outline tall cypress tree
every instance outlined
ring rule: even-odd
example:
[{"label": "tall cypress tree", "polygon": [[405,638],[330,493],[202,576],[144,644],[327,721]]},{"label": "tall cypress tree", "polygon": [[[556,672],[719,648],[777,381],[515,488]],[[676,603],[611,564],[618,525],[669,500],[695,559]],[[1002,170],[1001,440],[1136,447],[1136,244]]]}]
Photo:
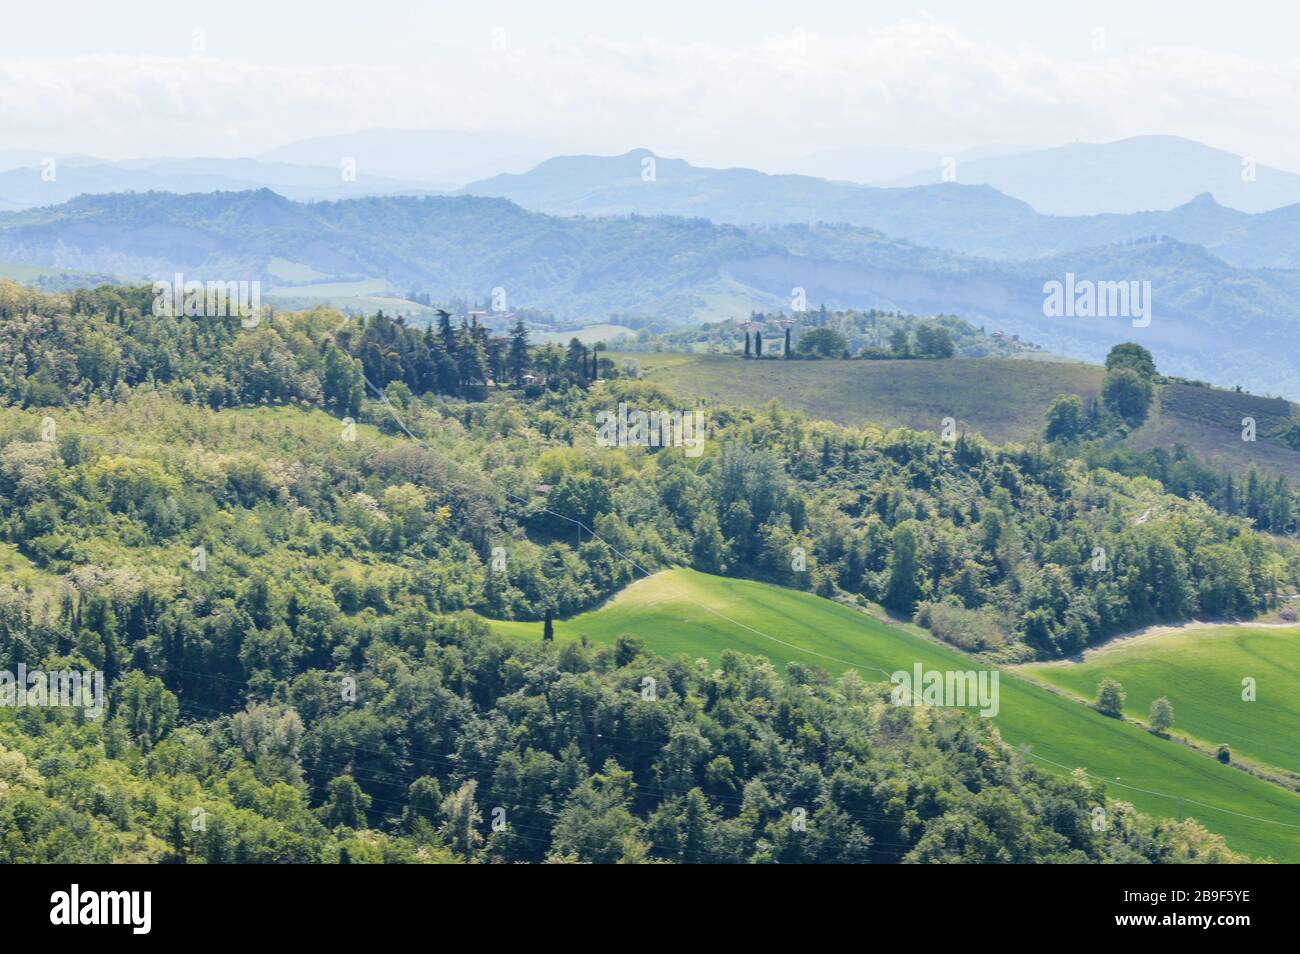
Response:
[{"label": "tall cypress tree", "polygon": [[762,340],[761,331],[756,331],[754,340],[755,344],[755,358],[762,358]]},{"label": "tall cypress tree", "polygon": [[749,331],[746,329],[745,336],[745,345],[744,356],[748,359],[751,355],[751,340]]},{"label": "tall cypress tree", "polygon": [[452,326],[450,313],[442,309],[438,309],[438,332],[443,344],[444,349],[448,355],[454,357],[456,353],[457,343],[455,331]]},{"label": "tall cypress tree", "polygon": [[787,360],[791,358],[791,330],[788,326],[784,332],[784,349],[783,354],[785,359]]},{"label": "tall cypress tree", "polygon": [[517,386],[522,385],[522,377],[527,368],[528,362],[528,349],[527,332],[521,317],[512,331],[508,355],[508,368],[514,382]]}]

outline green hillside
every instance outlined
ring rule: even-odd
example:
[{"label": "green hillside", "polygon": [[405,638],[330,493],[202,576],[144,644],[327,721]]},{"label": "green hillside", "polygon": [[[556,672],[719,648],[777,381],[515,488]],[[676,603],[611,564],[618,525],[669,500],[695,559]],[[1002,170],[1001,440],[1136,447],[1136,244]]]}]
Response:
[{"label": "green hillside", "polygon": [[1074,362],[1044,362],[1013,359],[959,359],[916,361],[872,361],[850,360],[746,362],[728,355],[642,354],[631,355],[647,379],[684,398],[758,407],[775,397],[789,410],[802,411],[810,418],[830,420],[846,426],[858,426],[868,421],[884,426],[936,431],[944,417],[953,416],[966,427],[997,441],[1023,441],[1042,436],[1045,410],[1058,393],[1075,393],[1086,398],[1098,395],[1105,372],[1100,367]]},{"label": "green hillside", "polygon": [[[1296,776],[1300,771],[1300,739],[1294,728],[1300,724],[1300,628],[1276,629],[1222,628],[1172,634],[1113,645],[1080,663],[1045,663],[1025,667],[1034,676],[1089,700],[1096,697],[1098,685],[1105,677],[1118,680],[1126,691],[1125,714],[1146,723],[1151,702],[1162,695],[1170,699],[1175,711],[1174,735],[1188,735],[1206,745],[1229,744],[1233,757],[1244,756]],[[1242,679],[1255,678],[1258,695],[1256,702],[1242,701]]]},{"label": "green hillside", "polygon": [[[1160,388],[1159,400],[1153,402],[1148,421],[1128,438],[1128,444],[1136,449],[1171,448],[1179,443],[1194,449],[1204,458],[1232,470],[1246,471],[1252,464],[1300,480],[1300,454],[1295,447],[1300,438],[1300,409],[1281,398],[1269,398],[1233,391],[1168,381]],[[1242,441],[1243,419],[1247,417],[1255,418],[1257,432],[1255,442]]]},{"label": "green hillside", "polygon": [[[872,619],[848,607],[815,596],[752,582],[715,577],[679,568],[635,583],[601,608],[555,624],[557,640],[585,637],[598,644],[611,644],[624,632],[640,637],[651,651],[667,655],[682,653],[715,661],[725,648],[767,656],[782,669],[793,661],[838,672],[857,667],[867,680],[885,680],[887,672],[910,668],[918,661],[926,668],[967,670],[981,667],[969,658]],[[1040,768],[1064,772],[1080,767],[1107,781],[1113,795],[1151,813],[1168,817],[1194,816],[1238,849],[1284,861],[1300,861],[1300,796],[1122,722],[1104,717],[1081,705],[1002,672],[1000,711],[995,720],[1009,744],[1027,746]],[[540,640],[541,623],[491,622],[501,633]]]},{"label": "green hillside", "polygon": [[[1042,438],[1046,411],[1057,394],[1077,394],[1086,401],[1098,397],[1106,372],[1099,366],[1069,361],[1028,360],[1019,358],[964,358],[918,361],[874,361],[848,360],[747,362],[730,355],[667,353],[631,353],[646,378],[687,399],[758,407],[772,399],[809,417],[857,427],[867,420],[885,426],[935,431],[944,417],[953,416],[966,428],[996,441],[1027,441]],[[1300,430],[1300,414],[1288,401],[1173,381],[1161,385],[1146,422],[1125,440],[1134,450],[1171,449],[1180,443],[1206,461],[1243,474],[1252,465],[1300,480],[1300,453],[1288,444]],[[1257,441],[1242,441],[1242,419],[1250,415],[1257,420]]]}]

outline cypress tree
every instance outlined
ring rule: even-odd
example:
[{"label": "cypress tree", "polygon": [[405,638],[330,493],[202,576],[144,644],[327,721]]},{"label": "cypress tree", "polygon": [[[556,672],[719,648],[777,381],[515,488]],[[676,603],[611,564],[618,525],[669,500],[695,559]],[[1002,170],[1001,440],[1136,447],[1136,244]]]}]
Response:
[{"label": "cypress tree", "polygon": [[522,378],[528,364],[528,349],[527,332],[522,318],[517,321],[511,335],[508,356],[509,370],[516,386],[522,385]]},{"label": "cypress tree", "polygon": [[456,334],[452,326],[450,312],[439,308],[438,313],[438,333],[442,340],[444,349],[448,355],[454,357],[457,350]]}]

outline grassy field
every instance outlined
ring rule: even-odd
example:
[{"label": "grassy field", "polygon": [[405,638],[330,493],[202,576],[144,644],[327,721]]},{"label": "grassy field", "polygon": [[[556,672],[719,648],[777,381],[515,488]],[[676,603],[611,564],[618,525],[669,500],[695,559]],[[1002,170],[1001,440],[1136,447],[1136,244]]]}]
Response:
[{"label": "grassy field", "polygon": [[[1170,698],[1175,714],[1174,735],[1186,735],[1206,745],[1228,744],[1234,756],[1243,756],[1291,774],[1300,774],[1300,627],[1288,629],[1223,627],[1162,635],[1115,644],[1079,663],[1045,663],[1026,667],[1027,673],[1086,699],[1094,699],[1102,678],[1115,678],[1127,690],[1125,713],[1146,723],[1151,702],[1162,695]],[[1242,701],[1242,679],[1255,678],[1258,696],[1255,702]]]},{"label": "grassy field", "polygon": [[788,409],[804,411],[808,417],[856,426],[868,421],[889,427],[905,426],[920,430],[938,430],[944,417],[953,416],[966,427],[999,442],[1027,440],[1042,436],[1047,408],[1057,394],[1069,392],[1085,397],[1098,394],[1104,373],[1101,368],[1081,363],[982,358],[914,361],[745,361],[734,356],[645,353],[629,355],[638,361],[645,377],[689,401],[704,399],[756,407],[775,397]]},{"label": "grassy field", "polygon": [[[883,624],[851,608],[804,593],[677,568],[638,582],[598,609],[555,624],[557,640],[587,637],[595,643],[610,644],[623,632],[638,635],[655,653],[716,659],[725,648],[769,657],[780,669],[793,660],[837,673],[855,667],[869,680],[885,681],[888,672],[910,668],[918,662],[928,669],[979,669],[971,659],[894,626]],[[995,720],[1007,742],[1026,746],[1044,771],[1067,772],[1078,766],[1107,781],[1112,794],[1154,815],[1195,817],[1238,849],[1281,861],[1300,862],[1300,796],[1126,723],[1106,718],[1079,704],[1004,671],[1000,677],[1000,710]],[[490,622],[497,631],[522,638],[541,639],[541,623]]]},{"label": "grassy field", "polygon": [[[947,415],[996,442],[1033,440],[1042,437],[1047,409],[1059,393],[1075,393],[1086,400],[1098,395],[1105,375],[1102,367],[1075,362],[1000,358],[971,358],[936,361],[746,361],[730,354],[635,353],[645,377],[692,401],[700,399],[757,407],[774,398],[787,408],[846,425],[875,424],[935,431]],[[1296,409],[1283,400],[1173,383],[1163,386],[1146,423],[1126,439],[1134,449],[1172,448],[1180,442],[1204,459],[1243,473],[1253,462],[1264,470],[1300,480],[1300,453],[1281,442]],[[1258,441],[1245,443],[1241,438],[1243,416],[1257,419]]]},{"label": "grassy field", "polygon": [[[1169,449],[1180,443],[1195,450],[1203,457],[1235,471],[1244,472],[1254,463],[1262,469],[1284,474],[1293,479],[1300,479],[1300,455],[1284,443],[1284,437],[1297,410],[1286,401],[1222,390],[1171,383],[1161,387],[1159,399],[1153,402],[1147,422],[1129,436],[1128,443],[1140,450],[1158,447]],[[1248,416],[1256,419],[1257,441],[1242,441],[1242,419]]]}]

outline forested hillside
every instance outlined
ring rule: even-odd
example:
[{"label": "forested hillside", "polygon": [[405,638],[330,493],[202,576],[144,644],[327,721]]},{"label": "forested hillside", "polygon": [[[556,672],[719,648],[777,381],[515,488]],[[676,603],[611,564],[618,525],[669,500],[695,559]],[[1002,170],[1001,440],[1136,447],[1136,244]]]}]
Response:
[{"label": "forested hillside", "polygon": [[[405,860],[1223,860],[1227,849],[1192,823],[1152,822],[1109,802],[1110,827],[1096,832],[1087,818],[1106,795],[1086,779],[1049,778],[1020,763],[975,716],[889,706],[887,688],[727,654],[716,669],[658,656],[633,637],[601,650],[570,642],[530,646],[490,636],[469,612],[539,621],[593,606],[645,571],[676,565],[753,577],[919,616],[943,639],[999,659],[1053,658],[1121,628],[1198,613],[1248,616],[1272,604],[1296,581],[1296,555],[1254,521],[1070,456],[1069,443],[994,446],[980,437],[818,423],[779,408],[710,407],[704,452],[597,445],[597,413],[619,404],[678,411],[671,396],[598,362],[596,381],[585,348],[535,349],[470,328],[416,329],[382,318],[346,320],[330,310],[269,316],[251,329],[232,319],[154,317],[149,289],[101,289],[51,297],[0,284],[0,647],[5,663],[103,669],[112,691],[102,723],[63,709],[0,709],[0,849],[8,859]],[[812,837],[798,838],[790,817],[802,808]],[[541,382],[507,388],[526,366]],[[1288,491],[1282,527],[1293,532],[1295,511]],[[647,674],[660,686],[656,700],[642,697]]]}]

